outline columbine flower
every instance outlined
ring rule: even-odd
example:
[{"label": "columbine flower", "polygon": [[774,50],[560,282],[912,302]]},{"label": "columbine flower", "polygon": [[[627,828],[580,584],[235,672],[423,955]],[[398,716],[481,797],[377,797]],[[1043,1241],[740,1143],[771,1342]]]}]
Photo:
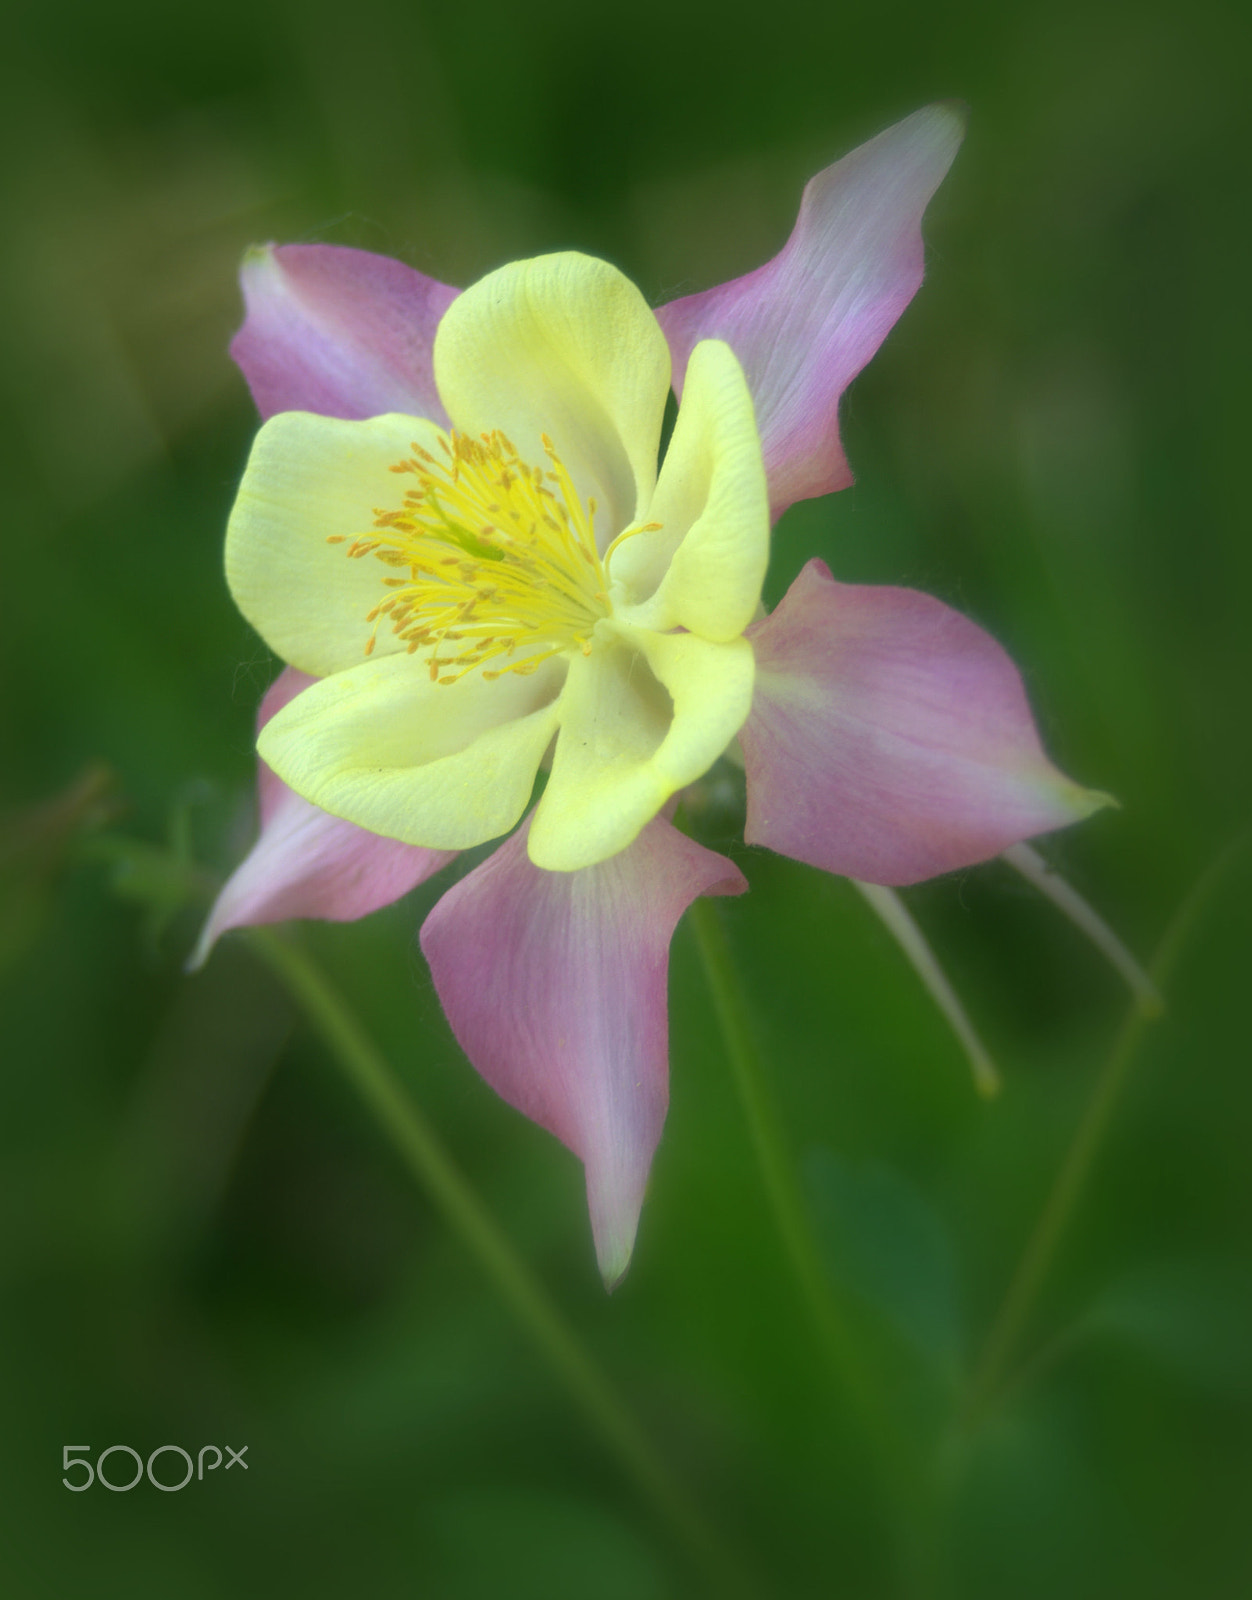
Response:
[{"label": "columbine flower", "polygon": [[701,340],[690,361],[683,404],[659,479],[655,467],[670,376],[670,352],[657,320],[635,288],[607,264],[569,253],[511,265],[491,274],[455,300],[438,324],[433,355],[439,397],[454,426],[396,413],[358,422],[287,411],[271,419],[258,436],[227,531],[227,577],[238,605],[271,647],[295,667],[320,679],[267,722],[258,750],[285,782],[314,804],[373,832],[425,848],[464,849],[507,833],[523,816],[544,754],[555,739],[549,777],[529,830],[529,858],[542,869],[568,871],[598,864],[626,847],[676,791],[703,775],[739,732],[752,702],[753,652],[742,636],[758,605],[770,541],[766,481],[745,377],[726,343]]},{"label": "columbine flower", "polygon": [[[268,248],[244,264],[248,316],[233,348],[265,416],[228,531],[227,573],[239,606],[290,667],[263,707],[263,835],[215,908],[200,953],[224,927],[296,914],[357,916],[422,881],[453,852],[505,834],[522,818],[541,766],[551,760],[545,790],[525,825],[440,900],[422,928],[422,945],[451,1025],[475,1066],[506,1099],[556,1134],[583,1159],[600,1268],[610,1284],[625,1270],[667,1098],[665,993],[669,936],[697,894],[742,892],[739,869],[673,829],[663,808],[737,740],[747,772],[747,840],[874,884],[901,884],[987,858],[1028,836],[1073,821],[1101,804],[1046,761],[1013,664],[986,634],[935,600],[908,591],[840,585],[811,561],[772,616],[758,616],[771,514],[851,481],[838,437],[837,402],[921,283],[920,216],[960,143],[960,118],[941,106],[907,119],[810,182],[792,238],[775,260],[743,279],[652,311],[614,268],[571,254],[504,267],[460,295],[392,261],[327,246]],[[658,476],[660,423],[671,380],[682,393],[677,423]]]}]

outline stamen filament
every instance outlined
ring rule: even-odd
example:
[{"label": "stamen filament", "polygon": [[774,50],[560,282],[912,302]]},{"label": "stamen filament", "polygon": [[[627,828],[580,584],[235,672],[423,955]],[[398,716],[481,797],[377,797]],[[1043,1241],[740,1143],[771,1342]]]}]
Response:
[{"label": "stamen filament", "polygon": [[[541,436],[551,470],[525,463],[505,435],[497,431],[472,439],[457,433],[437,436],[444,461],[414,443],[411,455],[389,469],[418,479],[399,509],[375,509],[373,531],[355,536],[345,553],[354,560],[371,555],[408,575],[382,579],[390,593],[366,615],[375,628],[365,649],[368,655],[383,617],[411,654],[428,647],[431,679],[447,685],[490,661],[503,663],[483,672],[490,679],[509,671],[529,675],[554,656],[575,648],[589,655],[596,623],[611,614],[607,573],[595,546],[595,501],[584,504],[550,437]],[[453,654],[442,653],[445,645],[459,646]]]}]

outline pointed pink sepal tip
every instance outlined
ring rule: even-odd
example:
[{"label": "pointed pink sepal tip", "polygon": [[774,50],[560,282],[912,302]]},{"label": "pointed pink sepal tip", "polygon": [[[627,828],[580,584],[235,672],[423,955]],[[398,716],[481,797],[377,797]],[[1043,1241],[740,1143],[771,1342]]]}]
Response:
[{"label": "pointed pink sepal tip", "polygon": [[680,395],[687,363],[696,343],[705,338],[725,339],[743,366],[756,411],[775,519],[794,501],[846,487],[853,479],[839,436],[838,403],[845,388],[871,358],[922,283],[924,261],[921,225],[925,208],[954,160],[964,132],[964,109],[953,102],[920,109],[815,176],[805,187],[797,221],[787,244],[770,262],[738,279],[664,305],[656,313],[672,348],[675,389]]},{"label": "pointed pink sepal tip", "polygon": [[431,353],[437,324],[459,291],[390,258],[343,246],[293,244],[256,246],[245,256],[240,277],[246,308],[246,319],[232,342],[230,352],[244,374],[263,419],[282,411],[298,410],[347,419],[361,419],[389,412],[421,416],[446,425],[447,419],[435,385]]},{"label": "pointed pink sepal tip", "polygon": [[747,778],[746,840],[838,874],[878,885],[900,886],[981,862],[1026,838],[1070,824],[1109,804],[1111,797],[1076,785],[1053,766],[1042,749],[1019,675],[1008,655],[986,632],[935,598],[909,589],[838,584],[820,560],[807,563],[776,610],[749,629],[758,664],[752,711],[740,736]]},{"label": "pointed pink sepal tip", "polygon": [[658,816],[625,851],[598,865],[567,874],[536,869],[527,856],[528,823],[440,899],[421,929],[421,944],[449,1023],[468,1059],[502,1098],[564,1142],[583,1161],[592,1229],[600,1271],[608,1289],[620,1281],[631,1259],[646,1182],[668,1104],[667,987],[669,944],[678,919],[697,895],[741,893],[747,884],[733,863],[697,844]]},{"label": "pointed pink sepal tip", "polygon": [[[254,846],[223,887],[214,904],[187,965],[189,971],[202,967],[218,938],[231,928],[263,925],[296,919],[354,921],[406,894],[450,861],[455,853],[423,849],[371,834],[310,804],[285,785],[264,762],[258,761],[259,834]],[[315,679],[288,667],[268,690],[258,711],[258,729]]]}]

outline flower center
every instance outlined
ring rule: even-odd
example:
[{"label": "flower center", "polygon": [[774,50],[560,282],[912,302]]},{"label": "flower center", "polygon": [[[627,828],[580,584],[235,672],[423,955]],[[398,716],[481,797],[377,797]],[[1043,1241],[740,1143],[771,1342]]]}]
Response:
[{"label": "flower center", "polygon": [[416,479],[399,510],[376,510],[373,532],[355,537],[345,553],[354,559],[372,555],[403,574],[382,579],[389,593],[365,618],[374,625],[364,651],[370,655],[384,618],[411,654],[428,647],[431,680],[448,685],[489,660],[500,663],[482,674],[488,680],[509,672],[532,674],[543,661],[577,646],[588,655],[595,623],[611,614],[606,571],[597,552],[594,535],[595,500],[584,506],[549,437],[542,436],[549,468],[528,466],[503,434],[497,431],[474,439],[456,432],[439,435],[440,458],[413,443],[413,454],[389,469]]}]

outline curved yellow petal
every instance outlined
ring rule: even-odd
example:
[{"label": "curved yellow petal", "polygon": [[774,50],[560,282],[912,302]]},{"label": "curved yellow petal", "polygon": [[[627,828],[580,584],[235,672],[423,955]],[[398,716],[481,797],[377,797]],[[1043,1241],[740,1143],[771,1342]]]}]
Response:
[{"label": "curved yellow petal", "polygon": [[529,855],[535,865],[549,870],[570,871],[602,862],[626,847],[673,793],[705,773],[743,726],[750,708],[754,675],[753,651],[744,638],[714,644],[689,633],[661,635],[618,623],[602,625],[591,656],[574,658],[559,706],[560,728],[550,778],[529,830]]},{"label": "curved yellow petal", "polygon": [[507,674],[490,682],[473,673],[450,685],[433,684],[423,663],[406,655],[390,655],[317,682],[284,707],[263,729],[257,742],[260,755],[293,790],[322,809],[376,833],[428,848],[465,849],[503,834],[517,822],[529,800],[538,766],[557,726],[557,702],[565,667],[553,660],[531,675]]},{"label": "curved yellow petal", "polygon": [[[366,615],[388,594],[383,582],[390,570],[372,556],[349,558],[346,553],[353,536],[370,532],[376,509],[394,509],[401,505],[406,481],[388,469],[412,452],[413,443],[434,449],[439,430],[423,419],[391,414],[364,421],[348,421],[291,411],[268,420],[257,435],[227,530],[226,579],[240,610],[276,654],[300,670],[320,678],[360,664],[373,628]],[[384,625],[376,633],[378,654],[405,648]],[[348,543],[327,543],[332,536]]]},{"label": "curved yellow petal", "polygon": [[654,484],[661,424],[670,382],[670,357],[665,338],[640,292],[609,264],[570,252],[513,263],[493,272],[463,292],[442,317],[434,343],[434,370],[440,397],[456,428],[473,436],[499,428],[512,442],[525,462],[548,469],[541,436],[546,432],[584,500],[595,497],[600,548],[645,506]]},{"label": "curved yellow petal", "polygon": [[725,641],[737,637],[754,617],[768,560],[770,531],[768,488],[750,395],[740,364],[727,344],[709,339],[694,347],[677,421],[647,517],[662,528],[630,536],[612,553],[610,578],[635,597],[650,596],[627,614],[642,625],[664,631],[680,626],[711,640]]}]

